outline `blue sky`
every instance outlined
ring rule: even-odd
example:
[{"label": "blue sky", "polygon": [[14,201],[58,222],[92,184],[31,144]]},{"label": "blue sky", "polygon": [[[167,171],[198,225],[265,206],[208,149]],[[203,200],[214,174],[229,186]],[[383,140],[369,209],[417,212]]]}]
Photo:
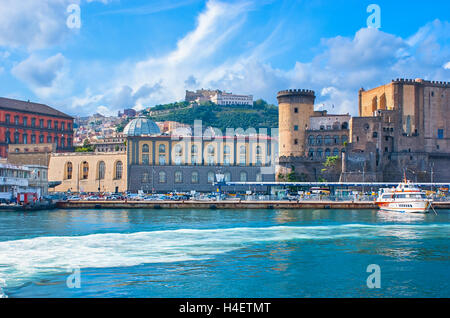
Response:
[{"label": "blue sky", "polygon": [[[289,0],[282,1],[264,0],[223,1],[177,0],[46,0],[0,0],[0,96],[43,102],[73,115],[84,115],[100,112],[104,114],[116,114],[118,110],[131,107],[139,109],[157,104],[183,100],[185,89],[216,88],[254,96],[275,103],[277,90],[289,88],[315,89],[317,106],[333,112],[347,112],[357,115],[357,91],[360,87],[369,88],[386,83],[395,78],[421,78],[450,82],[450,0],[423,1]],[[379,29],[367,27],[367,6],[374,3],[381,8],[381,25]],[[69,28],[66,23],[69,13],[66,8],[73,3],[80,7],[81,28]]]}]

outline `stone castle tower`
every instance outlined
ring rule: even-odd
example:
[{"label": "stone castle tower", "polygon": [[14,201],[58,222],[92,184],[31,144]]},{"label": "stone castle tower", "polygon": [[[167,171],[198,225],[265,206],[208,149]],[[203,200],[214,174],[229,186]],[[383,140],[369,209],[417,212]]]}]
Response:
[{"label": "stone castle tower", "polygon": [[277,97],[279,108],[279,157],[285,156],[287,157],[292,156],[296,157],[305,155],[305,132],[308,128],[310,117],[314,115],[314,108],[315,94],[313,90],[297,89],[278,91]]}]

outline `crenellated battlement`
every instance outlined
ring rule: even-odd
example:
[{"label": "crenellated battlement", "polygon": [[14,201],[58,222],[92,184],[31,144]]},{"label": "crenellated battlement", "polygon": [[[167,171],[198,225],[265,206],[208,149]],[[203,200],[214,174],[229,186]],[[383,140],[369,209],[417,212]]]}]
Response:
[{"label": "crenellated battlement", "polygon": [[440,81],[429,81],[418,78],[419,79],[412,79],[398,78],[392,80],[392,83],[397,83],[416,84],[429,85],[439,87],[450,87],[450,82]]},{"label": "crenellated battlement", "polygon": [[315,97],[315,93],[314,90],[304,89],[287,89],[289,90],[284,90],[280,91],[277,93],[277,97],[284,96],[291,96],[295,95],[302,96],[308,96]]}]

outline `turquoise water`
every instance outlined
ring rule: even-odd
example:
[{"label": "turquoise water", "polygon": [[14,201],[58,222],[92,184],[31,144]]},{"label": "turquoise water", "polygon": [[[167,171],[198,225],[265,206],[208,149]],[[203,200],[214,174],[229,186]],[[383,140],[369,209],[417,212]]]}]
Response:
[{"label": "turquoise water", "polygon": [[[438,210],[438,215],[408,215],[367,210],[173,210],[58,210],[21,213],[0,211],[0,296],[15,297],[450,297],[449,249],[450,211]],[[371,263],[380,267],[380,288],[368,288],[366,282],[369,274],[366,270]]]}]

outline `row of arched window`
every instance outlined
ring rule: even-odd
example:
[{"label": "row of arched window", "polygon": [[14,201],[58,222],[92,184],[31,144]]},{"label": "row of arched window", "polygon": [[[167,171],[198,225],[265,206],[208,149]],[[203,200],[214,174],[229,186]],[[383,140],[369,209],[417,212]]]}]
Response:
[{"label": "row of arched window", "polygon": [[[184,179],[182,171],[174,171],[174,183],[181,183],[189,181]],[[200,183],[200,176],[198,171],[192,171],[190,177],[190,182],[194,184]],[[157,182],[160,183],[167,183],[167,171],[159,171]],[[239,175],[239,181],[244,182],[248,181],[248,175],[246,171],[241,171]],[[215,174],[213,171],[209,171],[207,175],[207,182],[212,184],[215,180]],[[142,183],[149,183],[149,172],[144,172],[142,176]],[[231,179],[231,172],[224,172],[224,181],[227,182],[233,181]],[[261,183],[262,179],[262,175],[259,171],[256,176],[256,181]]]},{"label": "row of arched window", "polygon": [[[97,165],[97,169],[96,178],[97,180],[101,180],[105,179],[106,169],[106,165],[104,161],[99,161]],[[114,179],[122,179],[123,173],[123,163],[120,161],[116,161],[114,165],[114,171],[113,173]],[[80,168],[80,179],[85,180],[89,178],[89,163],[86,161],[82,161]],[[69,161],[65,165],[65,174],[64,179],[72,179],[73,175],[73,163]]]},{"label": "row of arched window", "polygon": [[312,135],[308,136],[308,144],[311,145],[320,145],[324,144],[325,145],[340,144],[344,144],[348,139],[349,138],[345,135],[340,136],[336,135],[334,136],[326,135],[324,136],[320,135],[316,136]]},{"label": "row of arched window", "polygon": [[321,148],[313,149],[315,148],[310,148],[308,152],[308,157],[311,158],[326,158],[330,156],[340,156],[340,153],[346,152],[345,151],[344,147],[340,152],[338,148],[334,148],[331,152],[331,149],[330,148],[326,148],[325,151]]}]

